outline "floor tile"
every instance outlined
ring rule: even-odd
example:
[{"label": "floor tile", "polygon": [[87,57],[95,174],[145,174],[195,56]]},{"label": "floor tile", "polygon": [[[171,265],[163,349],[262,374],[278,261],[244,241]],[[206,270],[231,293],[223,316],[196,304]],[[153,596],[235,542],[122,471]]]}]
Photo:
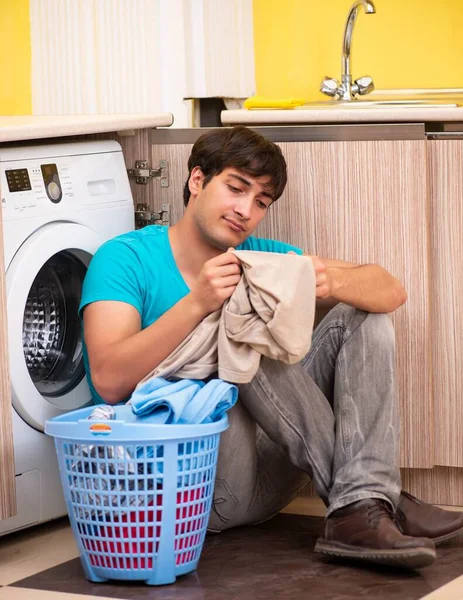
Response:
[{"label": "floor tile", "polygon": [[326,512],[326,508],[322,500],[317,497],[306,497],[298,496],[287,506],[281,512],[285,514],[294,514],[318,516],[325,516]]},{"label": "floor tile", "polygon": [[[34,590],[21,588],[7,587],[2,587],[0,590],[0,600],[88,600],[92,598],[87,595],[75,594],[71,594],[63,592],[54,592],[39,590]],[[100,595],[99,600],[105,600]],[[112,600],[109,596],[106,600]]]},{"label": "floor tile", "polygon": [[461,600],[463,597],[463,576],[461,576],[428,595],[427,595],[421,600]]},{"label": "floor tile", "polygon": [[67,561],[78,556],[78,550],[67,518],[49,523],[12,534],[0,537],[0,585],[6,585]]}]

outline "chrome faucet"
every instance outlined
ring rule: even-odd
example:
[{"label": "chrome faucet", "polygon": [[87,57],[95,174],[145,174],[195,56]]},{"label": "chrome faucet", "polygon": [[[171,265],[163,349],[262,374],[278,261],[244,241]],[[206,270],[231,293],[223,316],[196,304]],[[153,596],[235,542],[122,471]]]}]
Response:
[{"label": "chrome faucet", "polygon": [[356,95],[365,95],[374,90],[374,84],[372,78],[368,76],[361,77],[352,83],[351,64],[351,48],[353,31],[355,23],[360,7],[363,7],[366,14],[373,14],[376,12],[374,4],[369,0],[355,0],[349,12],[345,26],[342,59],[342,70],[341,83],[337,80],[333,78],[325,77],[320,87],[320,91],[327,95],[343,101],[350,101],[355,100]]}]

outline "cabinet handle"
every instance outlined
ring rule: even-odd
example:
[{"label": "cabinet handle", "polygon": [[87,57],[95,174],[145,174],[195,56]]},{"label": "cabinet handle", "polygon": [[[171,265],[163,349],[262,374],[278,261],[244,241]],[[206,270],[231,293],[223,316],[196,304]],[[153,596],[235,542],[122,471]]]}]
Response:
[{"label": "cabinet handle", "polygon": [[446,131],[444,132],[426,132],[426,136],[428,140],[449,140],[456,139],[454,140],[463,139],[463,131]]}]

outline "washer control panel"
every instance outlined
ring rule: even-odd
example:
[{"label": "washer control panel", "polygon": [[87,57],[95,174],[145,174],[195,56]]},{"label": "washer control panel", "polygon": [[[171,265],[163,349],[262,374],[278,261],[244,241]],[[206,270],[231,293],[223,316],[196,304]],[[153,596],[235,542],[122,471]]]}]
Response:
[{"label": "washer control panel", "polygon": [[[62,190],[57,165],[55,164],[40,165],[40,169],[46,194],[52,203],[58,203],[62,198]],[[18,169],[9,169],[5,170],[5,174],[9,192],[14,193],[22,192],[21,198],[26,198],[25,192],[32,191],[31,178],[29,174],[29,169],[24,168]],[[39,169],[36,168],[32,170],[32,178],[36,189],[41,188],[41,183],[39,175]]]},{"label": "washer control panel", "polygon": [[81,142],[58,145],[22,147],[0,149],[0,185],[3,219],[19,219],[37,216],[59,218],[63,214],[96,209],[112,205],[133,205],[131,192],[121,148],[117,142],[110,140]]},{"label": "washer control panel", "polygon": [[11,168],[9,164],[5,164],[4,176],[6,181],[5,190],[2,182],[2,208],[7,212],[21,213],[25,211],[28,212],[38,206],[43,206],[50,203],[59,204],[65,195],[70,200],[74,195],[74,189],[67,159],[60,159],[52,162],[41,163],[37,161],[28,161],[27,167]]}]

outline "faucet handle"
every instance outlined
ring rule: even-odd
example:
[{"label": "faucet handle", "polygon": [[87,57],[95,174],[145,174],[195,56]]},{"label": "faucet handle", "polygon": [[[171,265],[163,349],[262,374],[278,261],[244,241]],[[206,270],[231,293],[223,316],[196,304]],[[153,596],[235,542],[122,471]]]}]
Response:
[{"label": "faucet handle", "polygon": [[372,78],[368,76],[363,76],[355,81],[351,91],[355,94],[366,95],[372,92],[375,88],[374,83]]},{"label": "faucet handle", "polygon": [[322,82],[320,87],[320,91],[328,96],[335,97],[339,92],[340,83],[334,78],[325,77]]}]

